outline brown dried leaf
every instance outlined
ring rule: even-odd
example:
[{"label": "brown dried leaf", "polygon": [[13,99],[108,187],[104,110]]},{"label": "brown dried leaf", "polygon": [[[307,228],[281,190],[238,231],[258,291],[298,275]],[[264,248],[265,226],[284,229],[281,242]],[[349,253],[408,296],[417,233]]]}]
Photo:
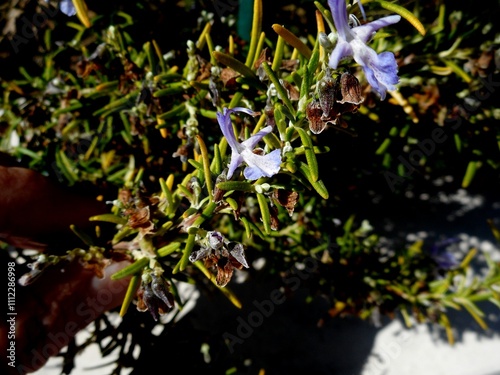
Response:
[{"label": "brown dried leaf", "polygon": [[196,79],[199,82],[203,81],[207,79],[211,76],[211,67],[212,67],[211,63],[200,56],[196,55],[200,68],[199,69],[199,74]]},{"label": "brown dried leaf", "polygon": [[289,191],[281,189],[276,189],[273,193],[273,197],[279,204],[287,209],[289,215],[292,216],[293,212],[294,212],[294,208],[298,200],[298,193],[295,191]]},{"label": "brown dried leaf", "polygon": [[256,60],[254,64],[254,68],[256,69],[260,68],[263,62],[265,61],[267,62],[271,62],[271,53],[268,47],[267,47],[263,49],[262,50],[257,60]]},{"label": "brown dried leaf", "polygon": [[151,223],[150,220],[150,213],[149,206],[148,206],[135,210],[130,216],[128,220],[128,225],[132,228],[145,228],[149,227]]},{"label": "brown dried leaf", "polygon": [[241,75],[233,69],[229,67],[227,67],[222,69],[220,76],[221,80],[222,81],[225,88],[234,89],[236,88],[237,84],[236,79]]},{"label": "brown dried leaf", "polygon": [[288,95],[288,98],[291,100],[299,100],[300,98],[300,94],[299,90],[295,86],[288,82],[284,80],[281,81],[281,82],[284,87],[287,91]]},{"label": "brown dried leaf", "polygon": [[277,207],[273,205],[269,208],[270,212],[270,223],[271,229],[275,231],[279,230],[279,226],[278,213]]},{"label": "brown dried leaf", "polygon": [[296,71],[298,68],[299,63],[299,59],[296,59],[292,60],[282,60],[282,63],[280,69],[285,71],[292,72]]},{"label": "brown dried leaf", "polygon": [[216,279],[217,285],[221,287],[225,287],[228,284],[232,277],[234,270],[234,268],[228,258],[224,257],[217,262],[217,272]]}]

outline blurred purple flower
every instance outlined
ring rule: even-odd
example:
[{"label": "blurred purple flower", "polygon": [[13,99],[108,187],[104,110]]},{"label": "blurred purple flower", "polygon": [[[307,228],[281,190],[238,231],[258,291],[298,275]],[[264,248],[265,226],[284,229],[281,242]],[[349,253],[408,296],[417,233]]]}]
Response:
[{"label": "blurred purple flower", "polygon": [[76,14],[76,10],[72,0],[61,0],[60,5],[59,4],[60,9],[65,15],[69,16],[73,16]]},{"label": "blurred purple flower", "polygon": [[434,243],[430,250],[430,254],[439,267],[444,270],[448,270],[458,266],[459,262],[455,257],[454,254],[446,250],[450,245],[460,242],[460,238],[450,238],[439,242]]},{"label": "blurred purple flower", "polygon": [[[397,75],[398,67],[393,53],[389,52],[385,52],[378,54],[371,48],[367,44],[378,29],[398,22],[402,18],[398,15],[387,16],[375,21],[352,27],[349,26],[346,4],[345,0],[329,0],[328,3],[331,9],[334,22],[337,30],[338,38],[336,45],[330,56],[329,65],[331,68],[336,69],[340,61],[347,57],[352,56],[356,62],[360,65],[364,72],[369,83],[380,96],[381,100],[385,99],[387,90],[396,90],[395,85],[400,81]],[[360,8],[363,9],[360,1],[358,1]]]},{"label": "blurred purple flower", "polygon": [[[59,3],[59,7],[62,12],[63,13],[68,16],[73,16],[77,13],[74,5],[72,1],[73,0],[61,0]],[[49,3],[49,0],[45,0],[46,3]]]},{"label": "blurred purple flower", "polygon": [[257,154],[253,152],[254,148],[261,139],[272,131],[272,126],[267,126],[240,144],[236,138],[233,130],[230,115],[234,112],[242,112],[251,115],[257,114],[248,108],[236,107],[232,109],[223,108],[223,113],[217,111],[217,118],[222,132],[232,150],[231,160],[229,166],[227,174],[227,180],[231,178],[235,170],[239,167],[241,163],[245,162],[247,166],[244,171],[244,177],[250,180],[255,180],[263,176],[270,177],[279,172],[281,161],[281,150],[275,150],[266,155]]}]

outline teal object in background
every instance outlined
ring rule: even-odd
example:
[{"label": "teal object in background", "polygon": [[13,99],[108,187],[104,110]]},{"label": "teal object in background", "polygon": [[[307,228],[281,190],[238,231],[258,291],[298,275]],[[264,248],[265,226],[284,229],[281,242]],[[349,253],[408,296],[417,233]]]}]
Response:
[{"label": "teal object in background", "polygon": [[253,0],[239,0],[238,14],[237,29],[238,34],[243,40],[248,41],[250,40],[251,27],[252,23],[253,9]]}]

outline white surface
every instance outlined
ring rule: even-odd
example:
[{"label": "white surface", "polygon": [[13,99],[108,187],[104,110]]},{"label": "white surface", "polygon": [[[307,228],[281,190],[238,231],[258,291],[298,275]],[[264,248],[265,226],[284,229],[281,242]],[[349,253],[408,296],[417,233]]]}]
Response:
[{"label": "white surface", "polygon": [[451,346],[442,338],[430,332],[427,326],[423,325],[416,326],[414,330],[408,330],[398,321],[394,321],[380,331],[377,335],[372,352],[365,364],[361,375],[415,375],[419,374],[434,375],[489,375],[500,374],[500,336],[498,332],[490,337],[483,336],[475,332],[464,332],[460,341]]}]

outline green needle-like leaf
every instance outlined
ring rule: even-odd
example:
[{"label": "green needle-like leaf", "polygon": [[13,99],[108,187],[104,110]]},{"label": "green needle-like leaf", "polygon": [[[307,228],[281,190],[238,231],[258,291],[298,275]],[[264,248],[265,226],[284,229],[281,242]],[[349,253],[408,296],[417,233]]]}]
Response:
[{"label": "green needle-like leaf", "polygon": [[279,79],[271,68],[268,63],[264,61],[261,65],[271,81],[274,85],[281,99],[286,106],[289,110],[291,114],[295,117],[295,109],[293,105],[288,96],[288,94],[284,87],[283,87],[279,81]]},{"label": "green needle-like leaf", "polygon": [[262,0],[254,0],[253,12],[252,27],[250,37],[250,44],[247,57],[245,64],[248,67],[252,67],[256,55],[257,47],[259,43],[262,26],[263,9],[262,4]]},{"label": "green needle-like leaf", "polygon": [[470,161],[468,164],[465,174],[462,181],[462,188],[468,188],[471,183],[474,177],[477,170],[481,165],[481,161]]},{"label": "green needle-like leaf", "polygon": [[252,192],[256,191],[254,185],[248,182],[244,181],[228,181],[224,182],[221,182],[216,185],[218,189],[225,191],[231,191],[233,190],[238,191]]},{"label": "green needle-like leaf", "polygon": [[195,243],[195,237],[197,237],[193,234],[190,234],[187,239],[185,247],[183,251],[183,253],[182,257],[175,267],[172,272],[174,274],[180,271],[183,272],[189,262],[189,257],[191,253]]},{"label": "green needle-like leaf", "polygon": [[311,49],[304,44],[297,36],[288,30],[284,27],[278,24],[273,24],[272,27],[275,32],[280,36],[289,44],[293,47],[297,49],[306,59],[310,59],[312,54]]},{"label": "green needle-like leaf", "polygon": [[111,275],[111,279],[114,280],[118,280],[131,275],[134,275],[140,272],[149,264],[150,258],[146,257],[142,257],[130,265]]},{"label": "green needle-like leaf", "polygon": [[157,253],[159,257],[164,257],[171,254],[175,252],[179,249],[181,244],[178,242],[173,242],[157,250]]},{"label": "green needle-like leaf", "polygon": [[319,177],[319,170],[316,156],[314,150],[312,140],[305,130],[299,127],[296,127],[297,132],[298,132],[304,147],[304,151],[306,156],[307,163],[310,171],[310,180],[312,183],[317,181]]},{"label": "green needle-like leaf", "polygon": [[198,144],[199,144],[203,162],[203,169],[205,180],[205,182],[208,193],[210,200],[213,200],[213,191],[212,178],[210,168],[210,162],[207,148],[202,138],[198,135],[197,136]]},{"label": "green needle-like leaf", "polygon": [[127,219],[124,218],[111,213],[106,213],[108,214],[102,214],[93,216],[88,219],[91,221],[99,221],[112,223],[119,224],[123,225],[127,223]]},{"label": "green needle-like leaf", "polygon": [[405,8],[401,6],[391,2],[383,1],[378,1],[381,6],[386,9],[396,13],[407,20],[408,22],[414,26],[421,35],[425,35],[426,31],[423,25],[415,15]]},{"label": "green needle-like leaf", "polygon": [[122,305],[119,313],[122,318],[126,313],[128,309],[128,308],[135,297],[136,293],[136,291],[140,283],[141,279],[140,275],[135,275],[131,277],[127,290],[126,294],[122,303]]},{"label": "green needle-like leaf", "polygon": [[271,218],[268,204],[266,198],[263,194],[259,193],[256,193],[260,209],[265,232],[266,234],[270,234],[271,232]]},{"label": "green needle-like leaf", "polygon": [[244,76],[248,78],[257,79],[256,74],[247,66],[243,63],[231,56],[218,51],[214,51],[213,56],[218,62],[223,64],[231,68]]}]

